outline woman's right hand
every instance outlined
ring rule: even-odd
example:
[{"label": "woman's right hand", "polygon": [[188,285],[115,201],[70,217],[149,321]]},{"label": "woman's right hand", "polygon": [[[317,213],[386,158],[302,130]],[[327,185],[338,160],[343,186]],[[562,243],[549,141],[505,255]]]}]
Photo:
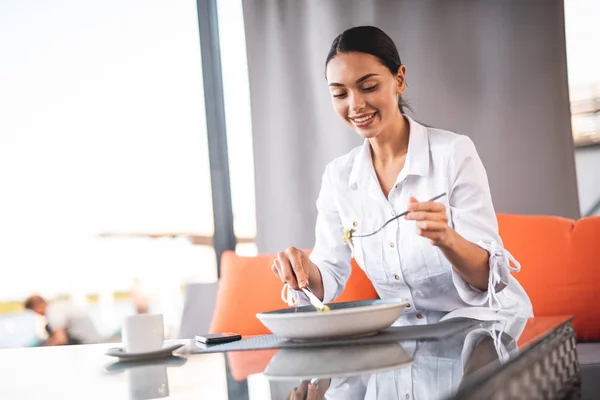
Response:
[{"label": "woman's right hand", "polygon": [[303,251],[294,247],[290,247],[284,251],[278,253],[272,265],[272,271],[281,281],[288,284],[291,289],[298,290],[308,286],[318,298],[323,299],[323,286],[321,274],[316,265],[311,262],[307,254]]},{"label": "woman's right hand", "polygon": [[294,247],[290,247],[284,251],[278,253],[272,265],[272,271],[282,282],[287,283],[292,289],[297,290],[308,286],[311,260],[310,262],[307,254],[303,251]]},{"label": "woman's right hand", "polygon": [[321,400],[325,398],[325,394],[329,388],[331,383],[331,379],[324,379],[312,384],[308,381],[302,381],[298,387],[296,387],[287,395],[286,400]]}]

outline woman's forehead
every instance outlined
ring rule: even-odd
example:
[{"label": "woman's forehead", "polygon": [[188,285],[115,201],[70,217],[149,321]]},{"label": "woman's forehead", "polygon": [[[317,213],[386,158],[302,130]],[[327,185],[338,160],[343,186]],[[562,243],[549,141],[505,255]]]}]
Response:
[{"label": "woman's forehead", "polygon": [[358,79],[368,74],[374,74],[381,75],[388,71],[378,58],[370,54],[355,52],[350,53],[340,53],[330,60],[327,66],[326,73],[327,82],[332,83],[352,84]]}]

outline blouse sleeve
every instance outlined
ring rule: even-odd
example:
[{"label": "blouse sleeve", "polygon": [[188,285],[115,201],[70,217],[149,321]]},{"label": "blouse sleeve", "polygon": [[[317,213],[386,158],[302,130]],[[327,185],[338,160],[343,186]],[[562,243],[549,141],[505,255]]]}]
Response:
[{"label": "blouse sleeve", "polygon": [[491,197],[486,171],[478,155],[472,140],[465,136],[460,137],[453,143],[448,162],[449,180],[449,198],[451,221],[456,232],[466,239],[476,244],[487,251],[489,255],[489,266],[490,270],[487,291],[482,291],[468,284],[456,271],[452,268],[453,281],[462,300],[472,306],[481,306],[487,303],[492,308],[499,308],[499,302],[496,296],[508,285],[511,271],[520,271],[520,265],[504,247],[498,232],[498,224]]}]

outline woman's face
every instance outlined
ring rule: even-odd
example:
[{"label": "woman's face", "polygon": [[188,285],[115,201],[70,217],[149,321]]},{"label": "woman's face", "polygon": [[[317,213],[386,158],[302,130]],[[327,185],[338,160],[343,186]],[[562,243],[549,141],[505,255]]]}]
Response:
[{"label": "woman's face", "polygon": [[397,74],[393,75],[387,67],[382,64],[378,58],[369,54],[356,52],[340,53],[330,60],[327,66],[326,75],[332,98],[332,102],[336,113],[360,135],[365,138],[373,138],[397,123],[399,115],[398,102],[398,95],[403,94],[406,88],[405,81],[405,67],[401,66]]}]

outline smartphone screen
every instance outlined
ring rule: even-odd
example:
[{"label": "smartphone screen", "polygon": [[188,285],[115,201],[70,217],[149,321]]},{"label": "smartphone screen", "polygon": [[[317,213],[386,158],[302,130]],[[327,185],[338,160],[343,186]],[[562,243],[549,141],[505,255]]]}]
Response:
[{"label": "smartphone screen", "polygon": [[196,340],[202,343],[209,344],[225,343],[230,342],[236,341],[241,339],[241,335],[231,332],[224,332],[222,333],[212,334],[196,335]]}]

